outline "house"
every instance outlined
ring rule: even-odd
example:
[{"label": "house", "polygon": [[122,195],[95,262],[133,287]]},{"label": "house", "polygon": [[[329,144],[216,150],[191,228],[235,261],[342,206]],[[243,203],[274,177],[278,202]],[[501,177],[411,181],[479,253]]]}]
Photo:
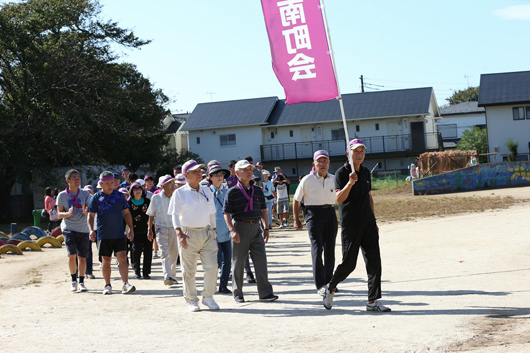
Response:
[{"label": "house", "polygon": [[181,128],[186,120],[190,115],[188,112],[183,114],[170,114],[165,118],[163,122],[165,129],[166,133],[169,137],[169,142],[167,148],[176,150],[177,153],[180,153],[189,151],[189,147],[188,134],[186,131],[181,131]]},{"label": "house", "polygon": [[[519,144],[517,160],[529,160],[530,148],[530,71],[517,72],[486,74],[481,75],[478,107],[485,107],[488,136],[488,144],[489,152],[493,152],[497,153],[496,160],[499,161],[499,155],[505,162],[509,153],[506,143],[509,137]],[[490,156],[490,163],[495,160]]]},{"label": "house", "polygon": [[470,130],[474,125],[485,130],[486,126],[485,107],[479,107],[477,101],[468,101],[440,108],[440,112],[442,119],[437,122],[438,131],[440,132],[443,142],[444,149],[455,148],[462,135],[465,130]]},{"label": "house", "polygon": [[[333,172],[345,162],[346,143],[339,102],[335,100],[324,102],[289,105],[276,97],[267,97],[233,101],[205,103],[197,105],[182,129],[189,132],[191,151],[199,154],[206,161],[217,158],[223,166],[233,159],[238,160],[250,155],[256,160],[261,160],[269,170],[279,165],[287,176],[303,175],[310,171],[313,153],[317,150],[324,149],[330,152]],[[342,95],[350,139],[357,137],[364,139],[367,146],[366,167],[382,170],[406,169],[420,153],[431,150],[438,150],[440,146],[436,123],[440,116],[433,88],[423,88],[350,94]]]}]

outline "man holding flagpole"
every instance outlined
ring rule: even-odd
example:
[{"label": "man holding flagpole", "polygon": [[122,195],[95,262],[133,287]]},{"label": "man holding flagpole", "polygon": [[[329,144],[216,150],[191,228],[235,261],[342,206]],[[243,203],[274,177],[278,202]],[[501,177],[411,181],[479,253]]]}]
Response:
[{"label": "man holding flagpole", "polygon": [[341,228],[343,259],[341,264],[337,267],[325,292],[323,304],[326,309],[331,310],[333,303],[333,299],[338,283],[346,279],[356,266],[359,249],[362,250],[368,276],[368,301],[366,311],[388,312],[392,310],[381,304],[377,299],[381,298],[381,278],[382,270],[379,243],[379,230],[376,222],[373,199],[371,193],[371,178],[369,169],[361,164],[364,160],[366,147],[363,141],[359,139],[354,139],[349,144],[349,152],[353,160],[354,170],[347,163],[336,172],[335,179],[336,198],[339,205]]}]

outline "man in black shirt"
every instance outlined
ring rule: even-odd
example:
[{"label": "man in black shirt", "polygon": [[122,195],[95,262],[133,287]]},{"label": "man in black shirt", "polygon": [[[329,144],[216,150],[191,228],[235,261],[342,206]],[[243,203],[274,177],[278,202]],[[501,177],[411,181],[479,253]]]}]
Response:
[{"label": "man in black shirt", "polygon": [[377,299],[381,298],[381,276],[382,270],[380,254],[378,228],[375,217],[373,200],[371,194],[371,180],[370,171],[361,164],[364,160],[366,147],[363,141],[359,139],[354,139],[349,144],[349,151],[352,155],[352,162],[356,171],[352,172],[350,164],[346,164],[335,173],[335,186],[340,215],[343,259],[341,264],[336,269],[325,293],[323,303],[326,309],[330,310],[332,306],[334,293],[338,284],[349,276],[356,266],[359,248],[362,250],[368,276],[368,296],[367,311],[389,312],[391,310],[380,303]]}]

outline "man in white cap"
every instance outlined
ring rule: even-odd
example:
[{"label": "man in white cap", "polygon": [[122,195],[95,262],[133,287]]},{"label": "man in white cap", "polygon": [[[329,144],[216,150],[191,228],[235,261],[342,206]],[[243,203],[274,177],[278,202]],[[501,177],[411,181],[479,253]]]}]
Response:
[{"label": "man in white cap", "polygon": [[336,198],[339,206],[341,225],[342,248],[343,256],[342,262],[335,271],[328,285],[323,300],[324,307],[329,310],[332,308],[334,293],[338,284],[349,276],[356,266],[360,247],[362,250],[368,276],[368,302],[366,307],[367,311],[388,312],[392,310],[381,304],[377,299],[381,298],[381,275],[382,271],[379,242],[379,232],[375,217],[373,200],[371,194],[371,178],[370,171],[361,164],[364,160],[366,147],[363,141],[359,139],[354,139],[350,141],[347,154],[351,153],[354,170],[352,171],[351,166],[347,163],[336,172],[335,179]]},{"label": "man in white cap", "polygon": [[311,250],[313,270],[313,275],[318,294],[324,296],[327,284],[331,280],[333,273],[335,261],[335,245],[338,227],[334,205],[336,201],[335,188],[335,175],[328,173],[330,165],[329,153],[324,150],[319,150],[314,153],[313,172],[302,179],[294,195],[293,206],[294,225],[298,230],[302,229],[302,225],[299,219],[299,214],[300,202],[304,202],[306,211],[305,218],[311,244]]},{"label": "man in white cap", "polygon": [[176,189],[173,176],[165,175],[160,177],[157,187],[161,189],[161,192],[153,195],[151,199],[149,207],[146,213],[149,217],[148,226],[148,238],[151,242],[153,238],[153,222],[155,227],[156,240],[159,248],[165,285],[170,286],[177,284],[176,275],[176,267],[178,256],[178,243],[175,231],[173,227],[171,217],[168,213],[169,205],[171,197]]},{"label": "man in white cap", "polygon": [[187,184],[176,190],[171,200],[169,211],[178,238],[181,261],[181,267],[183,278],[183,294],[189,306],[190,311],[195,312],[200,310],[197,293],[196,282],[197,260],[200,259],[204,272],[204,289],[202,293],[202,304],[206,305],[211,311],[220,309],[213,297],[216,289],[217,271],[217,257],[218,249],[216,237],[216,211],[213,194],[210,188],[201,186],[203,164],[199,164],[194,160],[188,160],[182,167],[182,173],[186,178]]},{"label": "man in white cap", "polygon": [[175,181],[177,189],[185,185],[186,184],[186,180],[183,174],[178,174],[176,177]]},{"label": "man in white cap", "polygon": [[237,184],[229,190],[226,196],[223,212],[233,243],[232,255],[233,273],[233,290],[234,300],[238,303],[244,303],[243,286],[243,277],[246,260],[250,252],[254,265],[260,301],[272,301],[277,300],[278,296],[274,295],[272,286],[268,279],[267,262],[265,244],[269,238],[268,218],[265,199],[262,189],[254,184],[252,171],[255,167],[247,160],[241,160],[236,163],[235,170],[239,180]]}]

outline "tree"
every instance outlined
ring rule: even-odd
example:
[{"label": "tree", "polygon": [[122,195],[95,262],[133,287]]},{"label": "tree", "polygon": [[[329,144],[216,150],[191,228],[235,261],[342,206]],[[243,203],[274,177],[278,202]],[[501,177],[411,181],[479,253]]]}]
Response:
[{"label": "tree", "polygon": [[509,162],[513,162],[516,161],[518,153],[518,142],[509,137],[506,142],[506,146],[508,150],[510,153],[507,157],[507,158]]},{"label": "tree", "polygon": [[[0,131],[0,178],[0,198],[7,200],[15,180],[28,181],[35,172],[45,176],[50,168],[84,164],[124,164],[135,170],[140,164],[158,163],[162,146],[166,143],[162,120],[167,113],[165,106],[167,99],[161,91],[154,90],[150,82],[132,65],[117,62],[118,58],[112,49],[121,48],[139,48],[149,43],[136,37],[133,32],[119,27],[117,23],[100,19],[101,8],[97,0],[27,0],[0,5],[0,117],[2,124]],[[9,217],[9,202],[1,202],[0,216]]]},{"label": "tree", "polygon": [[478,101],[479,91],[479,87],[468,87],[467,89],[455,91],[451,97],[445,99],[449,102],[449,105],[453,105],[464,102],[473,101]]},{"label": "tree", "polygon": [[[471,130],[468,129],[464,131],[460,140],[457,145],[456,149],[461,150],[475,150],[479,154],[484,154],[488,152],[487,131],[486,129],[481,129],[477,126],[473,126]],[[487,160],[486,156],[480,156],[479,161],[486,164]]]}]

